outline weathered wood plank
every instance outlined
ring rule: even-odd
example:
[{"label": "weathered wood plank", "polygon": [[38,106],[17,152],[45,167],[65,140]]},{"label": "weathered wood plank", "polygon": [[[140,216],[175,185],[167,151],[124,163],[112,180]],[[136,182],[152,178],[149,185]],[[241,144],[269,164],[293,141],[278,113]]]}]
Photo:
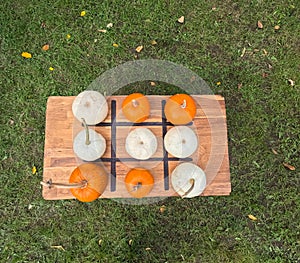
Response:
[{"label": "weathered wood plank", "polygon": [[[216,95],[192,95],[197,103],[197,114],[191,126],[197,133],[200,144],[197,151],[188,159],[200,166],[206,173],[208,185],[201,196],[216,195],[229,195],[231,191],[229,162],[227,140],[227,134],[225,102],[223,97]],[[170,175],[172,171],[182,160],[169,160],[167,163],[168,167],[167,172],[168,172],[167,181],[164,180],[165,173],[163,158],[163,132],[161,124],[162,120],[162,101],[167,100],[169,96],[148,96],[151,107],[151,116],[144,123],[150,123],[147,127],[157,136],[158,142],[158,149],[151,160],[143,161],[134,160],[125,152],[125,140],[128,132],[137,127],[131,125],[122,114],[121,106],[124,96],[107,97],[109,108],[112,100],[116,101],[116,117],[114,120],[117,126],[116,131],[116,147],[115,152],[118,159],[115,164],[116,172],[116,181],[115,190],[111,192],[110,181],[106,190],[100,198],[128,198],[130,197],[124,184],[124,179],[127,173],[131,168],[140,166],[150,170],[155,179],[155,185],[149,197],[159,197],[177,196],[176,192],[172,189]],[[50,179],[54,182],[67,182],[71,173],[82,161],[73,153],[73,139],[79,131],[83,129],[82,124],[75,119],[72,113],[72,103],[75,97],[49,97],[47,104],[46,117],[44,161],[43,180],[46,181]],[[110,174],[111,164],[109,161],[111,152],[111,110],[105,120],[99,126],[89,127],[100,133],[105,137],[107,144],[107,148],[105,153],[99,162],[104,165]],[[68,190],[43,187],[42,193],[44,198],[48,200],[70,199],[74,198]],[[167,127],[169,130],[172,126]],[[167,184],[168,189],[165,188]]]}]

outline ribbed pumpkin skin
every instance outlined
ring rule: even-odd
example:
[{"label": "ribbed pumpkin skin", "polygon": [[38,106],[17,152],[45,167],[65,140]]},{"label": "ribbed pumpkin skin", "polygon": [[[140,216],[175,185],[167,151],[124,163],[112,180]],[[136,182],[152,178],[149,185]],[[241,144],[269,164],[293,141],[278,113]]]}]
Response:
[{"label": "ribbed pumpkin skin", "polygon": [[[172,96],[171,96],[166,103],[164,110],[165,115],[167,119],[167,120],[176,125],[184,125],[192,121],[194,118],[196,114],[196,104],[193,98],[190,96],[186,94],[176,94]],[[187,107],[183,108],[182,107],[182,106],[185,100],[186,105],[186,106]]]},{"label": "ribbed pumpkin skin", "polygon": [[108,175],[104,168],[98,165],[89,163],[85,163],[80,165],[74,169],[69,179],[69,183],[79,183],[83,181],[87,181],[87,186],[83,188],[74,188],[70,189],[71,193],[80,201],[85,202],[90,202],[95,200],[100,197],[100,196],[104,191],[108,183]]},{"label": "ribbed pumpkin skin", "polygon": [[[129,121],[137,123],[145,121],[149,116],[150,114],[150,104],[147,98],[147,97],[140,93],[134,93],[129,95],[123,100],[122,105],[122,110],[123,114]],[[138,106],[135,107],[132,102],[132,100],[135,100],[138,105]]]},{"label": "ribbed pumpkin skin", "polygon": [[[154,179],[152,175],[148,170],[141,168],[135,168],[130,170],[127,174],[125,178],[125,183],[127,190],[133,197],[137,198],[141,198],[147,196],[151,191],[153,187],[154,183]],[[136,187],[140,182],[141,186],[136,189],[136,191],[134,187]]]}]

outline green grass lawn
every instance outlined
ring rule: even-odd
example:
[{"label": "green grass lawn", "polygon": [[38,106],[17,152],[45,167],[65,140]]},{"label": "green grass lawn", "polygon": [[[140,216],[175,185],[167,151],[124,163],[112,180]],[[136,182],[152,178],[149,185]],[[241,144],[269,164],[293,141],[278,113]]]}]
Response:
[{"label": "green grass lawn", "polygon": [[[299,1],[229,1],[172,0],[160,1],[75,1],[59,0],[51,2],[33,0],[29,1],[3,0],[0,9],[0,96],[1,100],[0,161],[1,172],[0,211],[0,262],[281,262],[300,262],[299,200],[300,143],[300,88],[299,84],[300,56],[300,11]],[[209,84],[214,93],[224,95],[226,103],[232,188],[231,196],[224,197],[202,197],[189,200],[172,197],[150,205],[139,206],[122,204],[113,200],[100,200],[90,203],[81,203],[75,200],[53,201],[43,201],[40,183],[42,179],[45,114],[46,103],[49,96],[73,96],[86,89],[91,82],[107,70],[128,61],[149,58],[172,61],[191,69]],[[124,88],[120,93],[129,94],[132,89],[148,94],[174,94],[178,88],[161,83],[154,87],[141,83],[135,87]],[[32,58],[28,59],[21,57],[22,52],[32,53]],[[186,16],[184,24],[177,23],[177,19],[182,15]],[[290,170],[283,166],[283,162],[293,165],[296,169]],[[138,55],[134,48],[142,44],[144,48]],[[45,52],[40,48],[47,42],[51,47]],[[33,165],[38,169],[36,174],[31,173]],[[258,220],[248,219],[249,214],[254,215]],[[257,21],[262,22],[263,28],[258,28]],[[79,16],[82,10],[86,11],[85,16]],[[113,27],[105,28],[108,23],[113,23]],[[108,29],[105,34],[98,29]],[[158,44],[152,45],[154,39]]]}]

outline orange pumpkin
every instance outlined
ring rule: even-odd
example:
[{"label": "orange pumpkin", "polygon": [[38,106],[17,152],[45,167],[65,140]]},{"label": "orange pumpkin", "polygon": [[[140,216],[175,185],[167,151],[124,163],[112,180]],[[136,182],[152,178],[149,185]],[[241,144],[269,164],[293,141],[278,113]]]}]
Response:
[{"label": "orange pumpkin", "polygon": [[93,201],[99,197],[104,191],[108,183],[108,177],[107,173],[102,166],[97,165],[89,163],[85,163],[77,167],[72,173],[69,180],[70,183],[75,183],[86,182],[85,187],[79,188],[74,188],[70,189],[71,193],[79,200],[83,202],[89,202]]},{"label": "orange pumpkin", "polygon": [[145,121],[149,116],[150,114],[150,104],[147,98],[147,97],[140,93],[134,93],[129,95],[123,100],[122,107],[122,111],[124,115],[129,121],[137,123]]},{"label": "orange pumpkin", "polygon": [[190,96],[186,94],[177,94],[172,96],[171,96],[166,103],[164,110],[165,115],[168,121],[175,125],[184,125],[192,121],[194,118],[196,114],[196,104],[193,98]]},{"label": "orange pumpkin", "polygon": [[153,187],[154,183],[154,178],[151,173],[147,170],[142,168],[135,168],[130,170],[127,174],[125,178],[125,183],[127,190],[130,194],[131,195],[136,198],[141,198],[147,196],[151,191]]},{"label": "orange pumpkin", "polygon": [[41,182],[42,185],[51,188],[55,188],[70,189],[71,193],[80,201],[85,202],[90,202],[96,200],[104,191],[108,183],[108,175],[103,167],[95,164],[88,163],[84,163],[75,168],[72,173],[69,179],[69,183],[53,183],[51,179],[47,182]]}]

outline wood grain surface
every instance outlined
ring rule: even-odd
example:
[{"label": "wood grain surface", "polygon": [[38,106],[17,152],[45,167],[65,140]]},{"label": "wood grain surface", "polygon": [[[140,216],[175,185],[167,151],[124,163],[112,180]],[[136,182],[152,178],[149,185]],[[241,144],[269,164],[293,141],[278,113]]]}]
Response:
[{"label": "wood grain surface", "polygon": [[[90,126],[105,137],[107,146],[105,153],[101,159],[94,162],[105,166],[110,176],[109,183],[105,191],[99,198],[130,198],[124,183],[124,179],[128,171],[134,167],[142,167],[150,170],[154,177],[155,183],[149,197],[159,197],[178,196],[171,186],[171,174],[173,170],[179,163],[187,161],[195,163],[205,171],[207,180],[207,185],[201,196],[230,195],[231,189],[227,136],[225,102],[223,97],[216,95],[192,95],[197,104],[197,113],[193,123],[187,124],[198,134],[199,145],[198,150],[191,156],[183,160],[175,158],[165,152],[163,145],[163,135],[173,126],[165,120],[163,113],[164,103],[170,96],[147,96],[151,106],[151,115],[145,122],[136,126],[126,120],[122,113],[121,106],[124,96],[117,96],[107,97],[109,108],[109,114],[103,122],[96,126]],[[43,181],[51,180],[58,183],[67,183],[72,172],[79,164],[84,163],[73,153],[73,139],[79,131],[83,129],[82,125],[72,114],[72,103],[75,97],[49,97],[47,102],[45,135],[44,158]],[[158,141],[158,148],[155,154],[149,160],[141,161],[132,158],[125,152],[125,138],[132,129],[140,128],[140,126],[149,128],[156,136]],[[42,193],[44,199],[49,200],[69,199],[74,198],[69,190],[50,188],[43,186]]]}]

